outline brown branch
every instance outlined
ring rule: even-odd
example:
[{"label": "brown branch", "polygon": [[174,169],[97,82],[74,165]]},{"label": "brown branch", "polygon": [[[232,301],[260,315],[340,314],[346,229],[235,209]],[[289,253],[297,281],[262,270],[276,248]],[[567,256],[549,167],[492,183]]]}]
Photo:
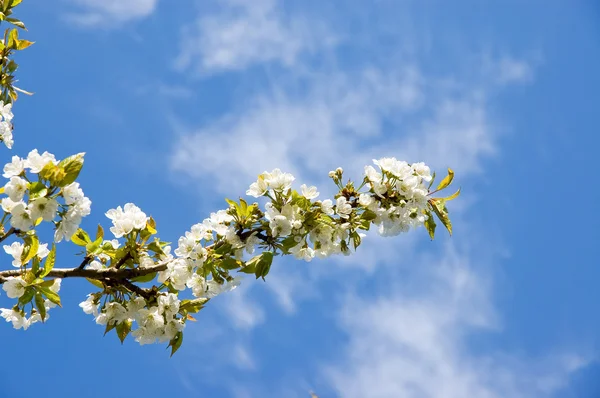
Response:
[{"label": "brown branch", "polygon": [[0,243],[2,242],[10,236],[10,235],[15,234],[21,232],[13,227],[11,227],[4,235],[0,237]]},{"label": "brown branch", "polygon": [[[50,271],[47,276],[55,278],[83,277],[101,281],[107,279],[118,281],[126,280],[142,276],[148,275],[155,272],[163,271],[167,269],[167,263],[160,263],[151,267],[127,269],[118,269],[114,268],[100,269],[99,270],[93,269],[65,268],[56,268]],[[19,269],[12,270],[0,271],[0,284],[4,283],[7,277],[13,277],[22,275],[23,271]]]}]

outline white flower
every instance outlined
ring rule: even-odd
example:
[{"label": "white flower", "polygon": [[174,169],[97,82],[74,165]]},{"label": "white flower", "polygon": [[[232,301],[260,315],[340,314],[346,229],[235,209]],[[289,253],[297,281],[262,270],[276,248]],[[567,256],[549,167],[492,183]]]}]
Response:
[{"label": "white flower", "polygon": [[11,177],[9,182],[4,186],[4,191],[9,197],[12,201],[16,202],[21,201],[23,197],[28,188],[28,184],[26,180],[22,178],[18,177]]},{"label": "white flower", "polygon": [[5,105],[3,101],[0,101],[0,115],[6,120],[10,122],[13,118],[12,107],[12,103],[8,103],[6,104]]},{"label": "white flower", "polygon": [[91,294],[89,294],[84,302],[81,302],[79,305],[83,310],[85,314],[92,314],[96,317],[99,315],[98,310],[98,304],[94,302],[96,301],[95,297]]},{"label": "white flower", "polygon": [[260,175],[257,181],[257,182],[252,183],[249,188],[246,192],[246,194],[250,196],[257,197],[257,198],[263,196],[267,191],[269,187],[268,183],[264,179],[263,175]]},{"label": "white flower", "polygon": [[51,221],[55,218],[58,208],[59,204],[55,199],[42,197],[32,200],[28,207],[30,211],[31,217],[34,221],[41,217],[45,221]]},{"label": "white flower", "polygon": [[23,173],[24,169],[25,161],[17,156],[13,156],[11,163],[6,164],[3,169],[4,172],[3,177],[8,178],[18,176]]},{"label": "white flower", "polygon": [[172,293],[167,293],[166,295],[162,295],[158,297],[158,308],[160,313],[164,314],[167,319],[174,317],[179,312],[180,301],[176,295]]},{"label": "white flower", "polygon": [[198,240],[198,241],[203,239],[209,241],[207,240],[212,240],[213,237],[211,229],[205,225],[201,223],[199,223],[192,226],[191,229],[190,233],[194,240]]},{"label": "white flower", "polygon": [[187,283],[192,276],[192,268],[188,262],[184,259],[175,259],[167,264],[167,270],[159,272],[158,277],[158,282],[163,283],[167,281],[167,279],[170,280],[171,284],[175,289],[180,290],[184,290]]},{"label": "white flower", "polygon": [[96,323],[102,325],[110,325],[114,323],[117,324],[122,322],[127,319],[127,311],[124,306],[117,302],[111,302],[106,304],[104,308],[104,312],[100,313],[96,318]]},{"label": "white flower", "polygon": [[22,277],[8,277],[2,286],[3,289],[6,293],[9,298],[19,298],[24,294],[27,284]]},{"label": "white flower", "polygon": [[25,161],[25,167],[30,169],[30,173],[39,173],[47,164],[51,162],[55,164],[59,163],[56,160],[54,155],[48,152],[44,152],[41,156],[38,152],[36,148],[29,153],[27,158]]},{"label": "white flower", "polygon": [[[24,247],[23,243],[17,242],[13,242],[10,246],[6,245],[3,246],[5,252],[13,257],[12,265],[16,267],[20,267],[22,265],[21,261],[21,257]],[[49,254],[49,251],[46,244],[42,244],[38,246],[38,250],[36,255],[41,259],[45,257]]]},{"label": "white flower", "polygon": [[192,294],[196,297],[203,297],[203,296],[206,291],[206,279],[201,276],[197,274],[193,274],[186,284],[188,288],[192,289]]},{"label": "white flower", "polygon": [[3,246],[5,252],[13,257],[12,265],[16,267],[20,267],[22,265],[21,261],[21,257],[24,246],[22,243],[18,242],[13,242],[10,246],[6,245]]},{"label": "white flower", "polygon": [[431,181],[432,178],[430,168],[422,162],[418,162],[420,163],[413,163],[411,166],[413,171],[425,181],[427,182]]},{"label": "white flower", "polygon": [[16,229],[24,231],[28,230],[33,227],[33,221],[30,216],[29,212],[23,202],[18,204],[14,206],[11,212],[11,217],[10,222],[12,227]]},{"label": "white flower", "polygon": [[270,173],[264,173],[265,180],[270,188],[276,191],[286,193],[291,187],[292,183],[295,179],[293,175],[289,173],[285,173],[281,172],[281,170],[277,168]]},{"label": "white flower", "polygon": [[359,199],[359,204],[365,207],[368,207],[375,202],[374,198],[370,195],[366,194],[362,193],[364,194],[360,194]]},{"label": "white flower", "polygon": [[133,319],[135,319],[137,313],[146,306],[146,300],[142,297],[138,296],[126,303],[126,306],[128,314],[128,318]]},{"label": "white flower", "polygon": [[4,143],[7,148],[11,149],[14,142],[13,137],[12,130],[12,126],[10,122],[6,121],[2,121],[1,123],[0,121],[0,137],[1,139]]},{"label": "white flower", "polygon": [[19,329],[23,328],[25,330],[33,323],[25,317],[18,311],[1,308],[0,311],[0,316],[4,318],[8,322],[12,322],[14,328]]},{"label": "white flower", "polygon": [[118,238],[128,234],[134,229],[138,229],[139,230],[145,228],[148,218],[144,212],[142,212],[140,208],[131,203],[126,203],[123,209],[120,206],[116,209],[112,209],[107,212],[106,216],[113,221],[113,226],[109,230]]},{"label": "white flower", "polygon": [[55,278],[53,284],[48,288],[55,293],[57,293],[60,291],[62,279],[58,278]]},{"label": "white flower", "polygon": [[323,213],[327,215],[331,215],[334,214],[333,206],[333,202],[329,199],[327,199],[321,202],[321,209]]},{"label": "white flower", "polygon": [[266,211],[265,215],[266,219],[270,221],[270,227],[273,237],[283,236],[287,236],[291,234],[292,230],[292,225],[291,220],[277,210],[271,203],[266,203]]},{"label": "white flower", "polygon": [[301,187],[301,191],[303,196],[307,199],[311,200],[316,198],[319,196],[319,192],[317,191],[317,187],[313,186],[309,187],[306,186],[306,184],[302,184]]},{"label": "white flower", "polygon": [[309,262],[313,259],[315,255],[315,251],[312,248],[308,247],[304,247],[304,242],[301,243],[295,246],[290,249],[290,253],[294,255],[297,259],[302,259],[308,262]]},{"label": "white flower", "polygon": [[176,319],[171,321],[164,327],[164,335],[158,339],[161,342],[165,342],[170,340],[174,338],[176,334],[184,329],[185,325],[181,320]]},{"label": "white flower", "polygon": [[2,209],[7,213],[11,213],[14,207],[18,204],[23,204],[25,207],[25,203],[22,201],[13,202],[10,198],[6,197],[7,198],[3,198],[0,202]]},{"label": "white flower", "polygon": [[80,216],[71,216],[72,213],[69,211],[63,218],[57,228],[55,232],[54,239],[55,242],[61,242],[63,238],[67,241],[70,241],[71,238],[75,233],[79,227],[81,220]]},{"label": "white flower", "polygon": [[228,230],[228,225],[225,224],[234,221],[234,217],[228,214],[226,210],[220,210],[215,213],[211,213],[210,217],[203,221],[203,225],[207,228],[216,232],[218,235],[225,236]]},{"label": "white flower", "polygon": [[378,172],[377,171],[374,167],[369,165],[370,166],[365,166],[365,176],[366,174],[368,180],[372,183],[381,183],[383,178],[382,174]]},{"label": "white flower", "polygon": [[342,218],[348,218],[349,216],[352,212],[352,207],[345,197],[341,196],[337,198],[336,205],[336,211],[338,215]]},{"label": "white flower", "polygon": [[175,254],[180,257],[196,260],[203,262],[207,256],[207,251],[200,243],[195,240],[195,236],[190,232],[186,232],[185,236],[179,238],[178,243],[178,247],[175,251]]}]

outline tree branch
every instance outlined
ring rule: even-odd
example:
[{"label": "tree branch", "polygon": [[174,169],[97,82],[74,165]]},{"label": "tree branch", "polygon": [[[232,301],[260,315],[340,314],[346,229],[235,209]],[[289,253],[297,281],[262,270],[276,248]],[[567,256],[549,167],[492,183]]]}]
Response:
[{"label": "tree branch", "polygon": [[[117,281],[121,281],[147,275],[156,272],[167,270],[167,262],[157,264],[151,267],[127,269],[118,269],[114,268],[100,269],[99,270],[93,269],[67,268],[55,268],[49,272],[48,277],[57,278],[82,277],[98,280],[110,279]],[[13,277],[22,275],[23,271],[19,269],[12,270],[0,271],[0,284],[4,283],[7,277]]]}]

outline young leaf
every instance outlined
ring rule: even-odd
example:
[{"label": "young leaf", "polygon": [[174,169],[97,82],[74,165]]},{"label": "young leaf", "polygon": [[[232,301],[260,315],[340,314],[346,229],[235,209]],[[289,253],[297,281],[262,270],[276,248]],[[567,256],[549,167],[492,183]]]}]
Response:
[{"label": "young leaf", "polygon": [[59,295],[48,288],[44,287],[39,287],[40,292],[48,299],[55,304],[59,306],[61,306],[60,296]]},{"label": "young leaf", "polygon": [[42,278],[48,275],[49,273],[53,268],[55,264],[56,254],[56,246],[54,243],[51,250],[46,258],[43,270],[40,276]]},{"label": "young leaf", "polygon": [[41,293],[37,292],[35,295],[35,302],[37,310],[40,312],[40,317],[41,315],[42,322],[44,322],[46,317],[46,312],[45,303]]},{"label": "young leaf", "polygon": [[121,322],[116,325],[116,333],[122,344],[129,333],[130,333],[132,324],[131,320],[127,319],[127,320]]},{"label": "young leaf", "polygon": [[446,228],[451,236],[452,234],[452,226],[448,215],[448,211],[445,205],[445,199],[435,198],[428,201],[432,209],[438,218]]},{"label": "young leaf", "polygon": [[461,189],[459,188],[455,193],[443,199],[446,201],[449,201],[454,199],[460,195]]},{"label": "young leaf", "polygon": [[85,279],[93,285],[101,289],[103,289],[106,287],[99,281],[94,279],[88,278]]},{"label": "young leaf", "polygon": [[172,348],[170,357],[171,356],[172,357],[175,352],[179,349],[182,343],[183,339],[183,334],[180,330],[170,342],[167,348],[170,347]]},{"label": "young leaf", "polygon": [[256,265],[255,274],[257,279],[261,276],[264,281],[265,277],[269,273],[273,258],[273,252],[269,251],[265,251],[258,257],[260,258]]},{"label": "young leaf", "polygon": [[34,298],[35,292],[35,288],[33,287],[26,287],[25,290],[24,294],[18,299],[19,304],[23,306],[28,303]]},{"label": "young leaf", "polygon": [[99,224],[98,224],[96,236],[96,239],[102,239],[104,235],[104,231],[102,226]]},{"label": "young leaf", "polygon": [[85,246],[89,243],[91,243],[91,240],[88,234],[83,229],[79,228],[75,234],[71,237],[72,242],[79,246]]},{"label": "young leaf", "polygon": [[64,171],[64,175],[58,182],[57,186],[63,187],[68,185],[74,182],[77,178],[83,166],[85,153],[78,153],[78,154],[70,156],[62,160],[57,167]]},{"label": "young leaf", "polygon": [[430,211],[425,212],[428,217],[426,221],[425,222],[425,226],[428,232],[431,239],[432,240],[434,239],[436,224]]},{"label": "young leaf", "polygon": [[24,264],[28,263],[35,255],[36,257],[39,247],[39,241],[36,235],[27,235],[24,239],[25,244],[21,256],[21,263]]},{"label": "young leaf", "polygon": [[436,189],[438,191],[443,189],[450,185],[452,182],[454,177],[454,173],[452,169],[448,168],[448,174],[440,183]]}]

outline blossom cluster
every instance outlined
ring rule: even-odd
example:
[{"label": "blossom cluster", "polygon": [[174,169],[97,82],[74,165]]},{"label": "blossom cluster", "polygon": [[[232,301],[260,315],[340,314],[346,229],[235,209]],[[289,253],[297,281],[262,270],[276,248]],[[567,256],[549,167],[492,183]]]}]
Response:
[{"label": "blossom cluster", "polygon": [[0,101],[0,140],[4,143],[6,147],[10,149],[14,143],[12,131],[13,131],[12,119],[13,119],[12,106],[11,102],[6,104],[2,101]]},{"label": "blossom cluster", "polygon": [[[42,221],[54,222],[55,226],[54,241],[59,242],[64,239],[68,241],[78,229],[83,217],[89,215],[91,211],[91,200],[85,196],[77,181],[59,186],[52,184],[52,178],[42,174],[44,170],[48,170],[48,165],[58,168],[59,163],[53,154],[46,152],[41,154],[34,148],[25,159],[13,155],[11,162],[6,164],[3,168],[3,176],[10,180],[3,186],[3,192],[8,196],[0,199],[0,205],[5,214],[10,216],[10,225],[17,230],[24,231],[30,230]],[[27,177],[27,172],[38,176],[38,181],[32,181]],[[59,221],[54,221],[57,216],[61,217]],[[82,158],[83,153],[74,156]],[[59,201],[62,197],[63,204]]]},{"label": "blossom cluster", "polygon": [[[49,319],[48,311],[52,308],[56,307],[55,303],[48,299],[44,299],[42,304],[44,308],[43,315],[40,311],[32,310],[32,314],[28,317],[24,310],[17,308],[10,309],[0,308],[0,316],[4,318],[7,322],[11,322],[14,328],[27,330],[31,325],[37,322],[44,322]],[[19,299],[25,294],[28,283],[21,277],[9,277],[2,287],[9,298]],[[62,280],[57,278],[53,280],[52,284],[47,288],[57,295],[60,289]]]}]

